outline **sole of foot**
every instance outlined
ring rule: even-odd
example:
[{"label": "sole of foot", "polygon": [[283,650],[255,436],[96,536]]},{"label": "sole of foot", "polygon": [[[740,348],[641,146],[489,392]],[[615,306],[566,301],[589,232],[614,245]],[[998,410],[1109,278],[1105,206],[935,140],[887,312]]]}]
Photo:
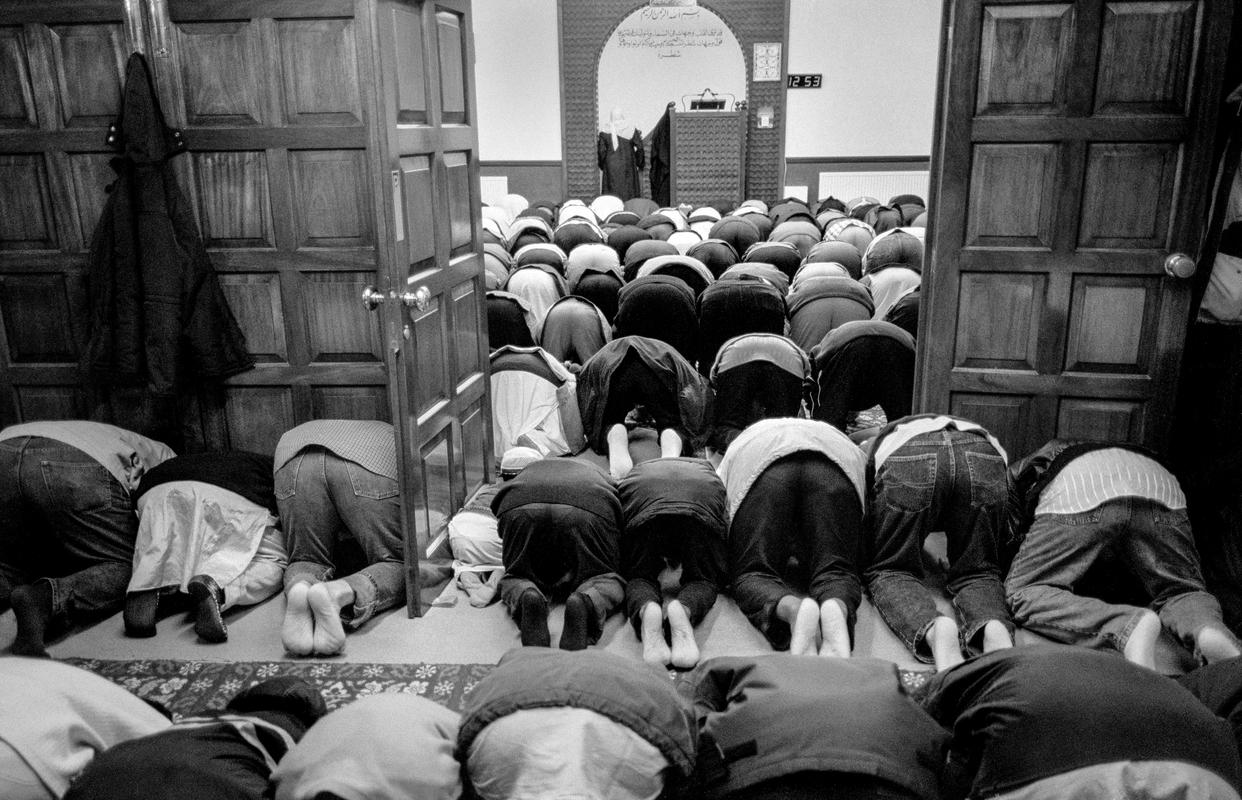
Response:
[{"label": "sole of foot", "polygon": [[314,618],[313,651],[316,655],[328,656],[341,654],[345,649],[346,636],[340,616],[340,607],[330,592],[326,583],[320,583],[308,588],[307,600]]},{"label": "sole of foot", "polygon": [[282,643],[289,654],[296,656],[306,656],[312,653],[314,645],[314,619],[308,602],[309,583],[299,581],[286,592],[286,610],[282,628]]},{"label": "sole of foot", "polygon": [[671,662],[674,667],[680,669],[690,669],[698,663],[700,656],[700,652],[688,614],[678,600],[669,604],[668,610],[671,638]]},{"label": "sole of foot", "polygon": [[819,629],[820,618],[818,606],[812,598],[803,598],[799,606],[798,611],[791,629],[790,653],[794,655],[814,655],[816,651],[816,635]]}]

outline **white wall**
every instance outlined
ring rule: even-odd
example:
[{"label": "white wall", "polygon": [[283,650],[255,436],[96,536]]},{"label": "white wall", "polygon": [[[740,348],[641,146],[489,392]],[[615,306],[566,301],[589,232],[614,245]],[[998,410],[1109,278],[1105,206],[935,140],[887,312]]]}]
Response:
[{"label": "white wall", "polygon": [[558,25],[558,0],[481,0],[472,4],[476,60],[475,67],[480,158],[485,161],[534,160],[562,160]]},{"label": "white wall", "polygon": [[[934,110],[941,7],[939,0],[791,0],[787,60],[790,73],[823,73],[825,88],[787,90],[786,158],[868,157],[930,154]],[[562,160],[557,0],[477,0],[473,5],[480,149],[483,161]]]},{"label": "white wall", "polygon": [[786,158],[929,155],[931,151],[940,27],[941,3],[937,0],[791,0],[787,61],[789,73],[823,73],[823,89],[788,89],[786,132]]}]

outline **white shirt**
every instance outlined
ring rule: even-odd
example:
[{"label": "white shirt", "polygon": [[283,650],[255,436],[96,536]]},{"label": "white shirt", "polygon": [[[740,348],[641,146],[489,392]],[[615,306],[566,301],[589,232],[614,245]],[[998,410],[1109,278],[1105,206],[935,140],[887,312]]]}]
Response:
[{"label": "white shirt", "polygon": [[658,748],[627,727],[591,710],[570,707],[523,709],[490,723],[472,741],[466,761],[473,786],[482,800],[654,800],[662,792],[668,761]]}]

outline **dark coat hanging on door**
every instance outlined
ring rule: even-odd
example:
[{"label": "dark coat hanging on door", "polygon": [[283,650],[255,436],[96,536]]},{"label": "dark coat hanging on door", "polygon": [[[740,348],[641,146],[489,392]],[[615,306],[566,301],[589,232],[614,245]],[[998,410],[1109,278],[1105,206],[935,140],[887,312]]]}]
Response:
[{"label": "dark coat hanging on door", "polygon": [[135,52],[128,60],[120,116],[109,132],[109,143],[121,153],[110,163],[117,175],[92,240],[88,264],[91,300],[91,328],[84,361],[94,384],[106,393],[118,387],[141,388],[142,402],[155,418],[130,422],[133,428],[174,431],[177,427],[170,399],[204,380],[219,380],[254,367],[254,360],[247,352],[245,338],[230,309],[203,244],[189,204],[167,162],[186,149],[181,132],[166,125],[145,59]]}]

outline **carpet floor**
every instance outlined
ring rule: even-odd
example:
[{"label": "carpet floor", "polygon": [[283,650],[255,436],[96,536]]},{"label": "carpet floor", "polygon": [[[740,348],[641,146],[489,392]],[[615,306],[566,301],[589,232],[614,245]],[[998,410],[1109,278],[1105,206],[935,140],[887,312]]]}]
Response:
[{"label": "carpet floor", "polygon": [[[384,693],[408,693],[423,696],[458,712],[475,685],[494,668],[495,664],[415,664],[264,661],[214,662],[153,659],[119,660],[69,658],[63,661],[107,678],[140,697],[160,704],[177,718],[224,707],[239,691],[261,681],[278,676],[297,676],[319,688],[329,708],[336,709],[362,696]],[[931,671],[899,669],[900,678],[908,693],[918,701],[925,693]],[[669,671],[670,680],[684,681],[684,673]]]}]

